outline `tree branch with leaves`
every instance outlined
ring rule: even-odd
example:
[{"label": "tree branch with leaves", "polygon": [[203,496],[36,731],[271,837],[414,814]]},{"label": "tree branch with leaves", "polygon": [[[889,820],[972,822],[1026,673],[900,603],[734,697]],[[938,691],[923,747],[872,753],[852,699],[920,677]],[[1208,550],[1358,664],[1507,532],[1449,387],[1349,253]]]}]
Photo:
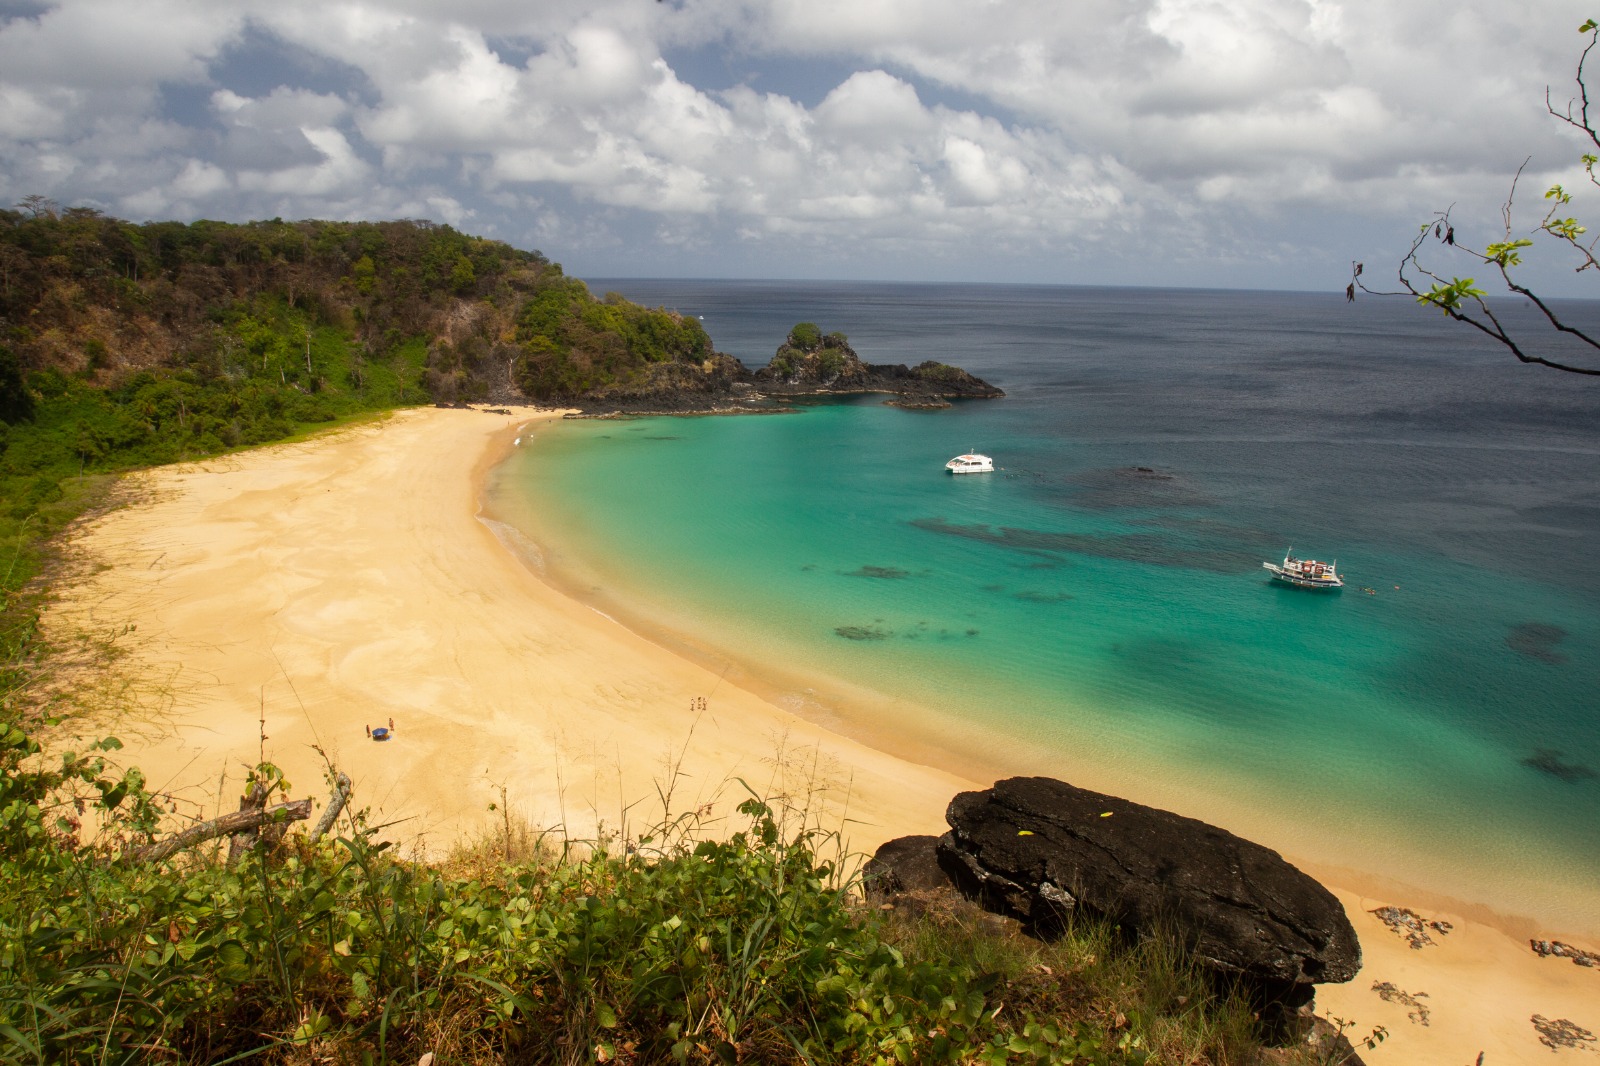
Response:
[{"label": "tree branch with leaves", "polygon": [[[1345,296],[1353,302],[1358,291],[1377,296],[1410,296],[1420,304],[1437,308],[1451,319],[1471,327],[1508,349],[1520,361],[1570,373],[1600,377],[1600,336],[1575,325],[1546,299],[1514,278],[1513,271],[1523,264],[1522,251],[1535,247],[1535,235],[1551,239],[1576,258],[1576,273],[1600,267],[1596,257],[1596,239],[1586,237],[1587,228],[1567,213],[1573,197],[1560,183],[1543,194],[1548,206],[1541,220],[1525,235],[1517,234],[1512,217],[1517,188],[1528,162],[1518,169],[1502,209],[1498,238],[1478,248],[1457,240],[1452,206],[1423,224],[1398,266],[1399,291],[1371,289],[1364,279],[1364,264],[1355,262]],[[1424,264],[1420,253],[1437,243],[1496,272],[1508,292],[1522,296],[1540,313],[1545,328],[1572,339],[1580,356],[1586,350],[1594,355],[1594,366],[1564,355],[1542,354],[1540,346],[1548,343],[1549,333],[1539,332],[1529,341],[1525,327],[1509,325],[1492,307],[1487,294],[1474,277],[1448,276]],[[1600,23],[1589,19],[1578,30],[1589,37],[1577,63],[1578,98],[1558,111],[1546,89],[1547,112],[1582,133],[1593,149],[1581,156],[1589,183],[1600,189],[1594,168],[1600,159],[1600,136],[1591,120],[1585,66],[1600,39]]]}]

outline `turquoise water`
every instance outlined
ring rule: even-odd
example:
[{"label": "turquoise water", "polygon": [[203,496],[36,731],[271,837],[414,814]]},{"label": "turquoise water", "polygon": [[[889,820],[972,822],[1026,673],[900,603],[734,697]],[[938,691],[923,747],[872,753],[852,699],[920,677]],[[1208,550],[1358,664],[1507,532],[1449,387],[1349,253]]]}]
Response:
[{"label": "turquoise water", "polygon": [[[1011,396],[936,413],[898,411],[871,400],[814,406],[783,416],[570,422],[541,428],[499,470],[490,491],[499,511],[539,542],[552,578],[645,631],[670,635],[779,689],[800,711],[896,746],[920,736],[953,766],[1045,773],[1213,818],[1296,856],[1365,871],[1579,932],[1600,927],[1600,780],[1582,772],[1600,765],[1600,577],[1581,555],[1596,535],[1595,387],[1555,388],[1406,316],[1385,324],[1407,356],[1398,370],[1372,358],[1372,337],[1341,347],[1350,327],[1314,297],[1171,293],[1153,322],[1148,294],[1124,309],[1125,292],[883,286],[868,326],[844,326],[869,360],[901,360],[936,336]],[[713,325],[749,304],[742,326],[753,337],[792,309],[708,284],[652,300],[703,312],[720,347],[731,346]],[[1292,545],[1300,555],[1336,556],[1350,586],[1335,595],[1271,586],[1259,565]],[[942,461],[972,447],[997,457],[996,475],[950,478]],[[811,317],[829,329],[859,301],[818,285]],[[1440,382],[1441,358],[1465,363],[1473,382]],[[1527,762],[1550,750],[1563,776]],[[927,318],[940,313],[952,320],[930,335]]]}]

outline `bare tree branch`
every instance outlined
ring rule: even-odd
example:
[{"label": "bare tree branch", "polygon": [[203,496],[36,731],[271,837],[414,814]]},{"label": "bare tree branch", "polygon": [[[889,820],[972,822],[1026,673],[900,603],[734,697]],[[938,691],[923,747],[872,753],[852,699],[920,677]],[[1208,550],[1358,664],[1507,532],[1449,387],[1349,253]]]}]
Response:
[{"label": "bare tree branch", "polygon": [[197,844],[223,835],[251,831],[273,824],[283,824],[308,818],[312,808],[312,799],[305,799],[276,805],[263,810],[255,809],[238,811],[207,821],[199,823],[175,835],[125,853],[125,858],[138,862],[160,861]]},{"label": "bare tree branch", "polygon": [[314,828],[309,839],[313,844],[320,840],[331,828],[348,802],[352,788],[352,782],[346,774],[339,772],[336,776],[329,802],[323,814]]},{"label": "bare tree branch", "polygon": [[[1511,269],[1521,264],[1520,249],[1533,247],[1535,234],[1569,246],[1578,256],[1577,274],[1600,265],[1594,253],[1599,236],[1585,243],[1579,239],[1588,231],[1573,218],[1560,218],[1560,211],[1571,202],[1571,196],[1558,184],[1544,194],[1552,205],[1527,238],[1515,234],[1513,211],[1517,189],[1529,159],[1517,168],[1501,211],[1504,237],[1480,249],[1458,242],[1452,215],[1454,204],[1421,228],[1397,267],[1400,290],[1391,292],[1370,288],[1363,279],[1362,263],[1353,263],[1351,279],[1346,290],[1347,301],[1354,301],[1357,291],[1377,296],[1408,296],[1422,304],[1436,307],[1453,320],[1468,325],[1507,348],[1519,361],[1579,375],[1600,376],[1600,366],[1584,366],[1563,357],[1535,354],[1528,343],[1515,335],[1494,311],[1472,277],[1445,277],[1424,265],[1418,255],[1430,238],[1495,270],[1508,291],[1526,299],[1540,312],[1548,328],[1600,354],[1600,339],[1560,315],[1548,300],[1512,278]],[[1591,19],[1579,29],[1589,37],[1577,63],[1576,78],[1579,94],[1576,114],[1571,100],[1563,111],[1554,107],[1548,87],[1545,106],[1550,115],[1581,132],[1597,153],[1585,152],[1583,160],[1590,183],[1600,188],[1595,168],[1600,159],[1600,135],[1590,117],[1590,104],[1585,66],[1600,40],[1600,25]]]}]

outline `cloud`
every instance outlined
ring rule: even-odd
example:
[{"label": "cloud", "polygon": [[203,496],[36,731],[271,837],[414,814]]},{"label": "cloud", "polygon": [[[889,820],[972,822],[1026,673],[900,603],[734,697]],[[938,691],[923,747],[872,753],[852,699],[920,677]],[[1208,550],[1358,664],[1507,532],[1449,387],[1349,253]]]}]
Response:
[{"label": "cloud", "polygon": [[0,70],[8,83],[37,84],[84,89],[148,89],[160,81],[204,79],[206,61],[238,30],[239,22],[222,4],[200,4],[171,0],[65,0],[33,18],[15,19],[0,27]]},{"label": "cloud", "polygon": [[895,137],[926,130],[930,125],[929,118],[913,86],[880,70],[857,72],[828,94],[814,112],[818,123],[838,136],[870,143],[882,137]]},{"label": "cloud", "polygon": [[[315,0],[62,0],[34,16],[0,23],[0,191],[15,199],[32,191],[148,215],[371,217],[401,212],[465,224],[522,243],[574,242],[544,249],[558,256],[675,270],[688,249],[705,261],[826,274],[830,256],[903,277],[934,271],[1089,279],[1112,257],[1162,280],[1161,265],[1234,241],[1228,264],[1249,260],[1237,241],[1255,240],[1263,262],[1297,246],[1309,262],[1346,238],[1352,217],[1379,233],[1455,200],[1492,215],[1518,162],[1532,154],[1528,181],[1563,173],[1580,147],[1541,112],[1544,82],[1571,76],[1581,12],[1560,21],[1481,0],[1137,0],[1111,5],[1098,0],[557,0]],[[813,73],[814,94],[762,85],[765,64]],[[174,85],[199,94],[188,112],[172,109]],[[1283,282],[1282,270],[1233,276]],[[730,85],[728,70],[757,72]]]}]

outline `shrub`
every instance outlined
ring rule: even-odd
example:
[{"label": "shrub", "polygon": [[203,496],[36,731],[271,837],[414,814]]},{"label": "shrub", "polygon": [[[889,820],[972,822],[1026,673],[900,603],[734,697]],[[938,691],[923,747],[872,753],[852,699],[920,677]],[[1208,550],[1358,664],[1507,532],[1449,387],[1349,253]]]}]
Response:
[{"label": "shrub", "polygon": [[814,323],[802,322],[794,326],[788,334],[788,343],[804,351],[810,351],[819,345],[822,335],[820,330]]},{"label": "shrub", "polygon": [[[102,755],[67,756],[60,770],[29,769],[38,746],[14,726],[0,737],[0,1061],[60,1063],[217,1062],[264,1053],[272,1060],[413,1061],[426,1049],[451,1062],[519,1061],[849,1063],[1143,1062],[1137,1039],[1082,1020],[1061,1022],[1006,1012],[995,959],[897,947],[879,917],[861,908],[838,867],[818,854],[836,841],[811,829],[786,834],[766,804],[754,798],[739,806],[749,825],[724,841],[695,841],[692,821],[671,821],[624,847],[604,840],[555,860],[545,848],[526,860],[456,876],[439,867],[397,861],[358,817],[346,838],[313,847],[296,837],[275,852],[256,847],[237,866],[197,853],[154,869],[117,856],[154,829],[156,806],[137,775],[109,776]],[[98,810],[107,833],[96,847],[79,844],[76,814],[87,801]],[[270,791],[288,789],[274,768],[263,764],[255,776]]]}]

